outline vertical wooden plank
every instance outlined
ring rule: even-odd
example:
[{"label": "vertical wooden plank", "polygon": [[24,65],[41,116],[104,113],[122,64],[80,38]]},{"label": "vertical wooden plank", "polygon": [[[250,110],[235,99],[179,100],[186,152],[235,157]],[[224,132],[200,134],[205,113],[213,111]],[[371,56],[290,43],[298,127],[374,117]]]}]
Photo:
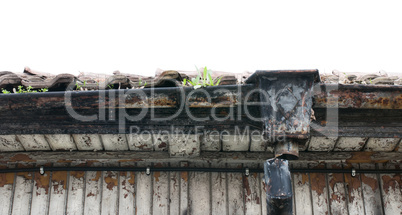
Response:
[{"label": "vertical wooden plank", "polygon": [[[229,214],[244,214],[244,201],[243,196],[242,173],[227,173],[228,182],[228,206]],[[228,164],[228,168],[242,168],[242,164]]]},{"label": "vertical wooden plank", "polygon": [[[0,214],[9,214],[10,208],[11,210],[13,192],[13,188],[15,176],[15,173],[0,173]],[[1,170],[2,169],[7,168],[7,166],[0,165]]]},{"label": "vertical wooden plank", "polygon": [[[397,173],[393,173],[395,174],[380,174],[381,186],[382,193],[383,199],[384,212],[388,215],[389,214],[391,215],[401,213],[402,209],[402,195],[401,191],[402,187],[402,182],[401,175]],[[380,169],[400,169],[400,164],[388,163],[384,163],[386,164],[379,164]]]},{"label": "vertical wooden plank", "polygon": [[[348,208],[346,198],[345,183],[343,173],[328,173],[328,183],[330,202],[331,214],[337,214],[341,215],[348,214]],[[342,164],[340,163],[334,163],[332,164],[327,164],[327,168],[336,169],[342,169]]]},{"label": "vertical wooden plank", "polygon": [[[169,214],[174,215],[180,214],[180,172],[169,172],[169,193],[170,191],[169,198]],[[178,163],[170,163],[170,166],[173,167],[178,167],[181,165]]]},{"label": "vertical wooden plank", "polygon": [[[313,208],[311,198],[312,198],[310,190],[311,188],[310,184],[309,175],[308,173],[293,173],[293,182],[294,186],[293,195],[295,199],[295,203],[293,211],[297,214],[298,214],[304,215],[313,214]],[[297,168],[304,169],[308,168],[308,165],[305,163],[296,163],[298,162],[294,163],[292,168],[297,169]]]},{"label": "vertical wooden plank", "polygon": [[[47,171],[45,171],[44,175],[42,175],[38,172],[37,171],[34,175],[34,184],[32,197],[31,214],[47,214],[49,206],[48,205],[49,201],[50,182],[51,172]],[[44,164],[42,165],[46,168],[51,166],[51,164]],[[41,166],[41,164],[37,165],[37,167]]]},{"label": "vertical wooden plank", "polygon": [[[135,188],[135,184],[136,180],[135,176],[135,172],[131,171],[121,171],[120,173],[120,177],[119,181],[120,185],[119,190],[120,188],[119,207],[119,213],[122,214],[135,214],[135,206],[136,208],[135,201],[136,195]],[[136,163],[132,162],[124,162],[120,164],[120,166],[125,167],[134,167]]]},{"label": "vertical wooden plank", "polygon": [[[85,188],[84,203],[85,201],[84,208],[84,214],[100,214],[101,212],[100,205],[101,207],[102,191],[102,172],[100,171],[87,171],[85,177]],[[99,163],[94,163],[91,165],[96,166],[101,166],[101,164]]]},{"label": "vertical wooden plank", "polygon": [[[167,215],[168,214],[169,204],[169,187],[168,172],[161,172],[155,171],[157,172],[153,172],[153,178],[152,176],[153,184],[153,214]],[[166,167],[169,166],[165,163],[157,163],[153,166],[158,167]]]},{"label": "vertical wooden plank", "polygon": [[[251,215],[255,214],[256,215],[261,214],[261,203],[259,183],[258,178],[258,174],[256,173],[250,173],[250,175],[246,177],[244,173],[243,176],[243,184],[245,204],[245,214],[251,214]],[[246,167],[250,168],[254,168],[253,169],[258,167],[258,164],[251,164]]]},{"label": "vertical wooden plank", "polygon": [[[189,214],[210,214],[210,193],[211,195],[210,186],[210,173],[206,172],[190,172],[189,175]],[[210,164],[206,163],[190,163],[190,167],[199,167],[208,168]]]},{"label": "vertical wooden plank", "polygon": [[[49,207],[49,214],[55,215],[60,214],[65,214],[66,204],[66,200],[68,189],[67,191],[68,176],[68,172],[66,171],[53,171],[51,177],[51,189]],[[55,163],[53,167],[57,167],[68,166],[68,163]]]},{"label": "vertical wooden plank", "polygon": [[[366,215],[381,215],[383,214],[381,198],[381,193],[379,185],[379,182],[376,174],[371,174],[365,173],[360,175],[362,183],[362,190],[364,198],[364,202],[365,212]],[[360,165],[360,169],[375,169],[375,164],[373,163],[361,163]]]},{"label": "vertical wooden plank", "polygon": [[347,193],[348,209],[349,214],[364,214],[364,206],[362,192],[362,186],[360,176],[360,174],[355,174],[357,175],[353,177],[351,173],[351,169],[353,168],[358,169],[359,165],[355,163],[351,163],[353,164],[346,164],[345,163],[344,168],[350,170],[350,173],[346,173],[344,174],[345,180],[345,184],[347,189]]},{"label": "vertical wooden plank", "polygon": [[[67,207],[67,214],[71,214],[78,215],[83,213],[84,203],[85,181],[85,172],[83,171],[70,171],[69,178],[68,186]],[[70,166],[86,166],[86,163],[82,163],[74,162],[70,164],[72,165]]]},{"label": "vertical wooden plank", "polygon": [[261,207],[262,215],[267,215],[267,201],[266,194],[267,190],[265,181],[265,177],[264,173],[259,173],[260,184],[261,194]]},{"label": "vertical wooden plank", "polygon": [[[180,172],[180,214],[188,214],[189,208],[189,172]],[[186,162],[181,162],[180,165],[182,167],[188,167],[188,163]]]},{"label": "vertical wooden plank", "polygon": [[[311,191],[313,206],[313,213],[316,214],[329,214],[328,210],[329,206],[328,199],[328,189],[326,181],[326,174],[324,173],[310,173],[310,177]],[[310,163],[312,164],[308,164],[309,168],[325,168],[325,164],[321,163]]]},{"label": "vertical wooden plank", "polygon": [[[211,204],[212,210],[212,214],[227,214],[227,189],[226,191],[227,186],[226,173],[222,172],[212,172],[211,174],[211,178],[212,206]],[[226,168],[226,164],[224,163],[212,163],[211,166],[213,168]]]},{"label": "vertical wooden plank", "polygon": [[[15,185],[14,196],[12,208],[12,214],[24,215],[25,214],[30,214],[30,209],[32,193],[33,185],[33,174],[35,173],[29,172],[21,172],[16,174]],[[18,165],[18,168],[23,168],[28,167],[26,166]]]},{"label": "vertical wooden plank", "polygon": [[[153,180],[151,175],[148,175],[144,172],[136,172],[136,176],[137,180],[136,187],[137,192],[136,193],[137,196],[136,201],[136,214],[141,215],[148,215],[152,213],[152,202],[153,202],[152,198],[153,188],[152,184]],[[145,163],[141,165],[147,166],[151,166],[151,164],[147,164]]]},{"label": "vertical wooden plank", "polygon": [[[118,190],[119,192],[118,181],[119,180],[118,175],[119,175],[117,171],[103,171],[103,178],[102,195],[101,214],[117,214],[119,213],[118,208],[119,210],[118,202],[119,204],[119,197]],[[109,162],[103,165],[103,166],[107,167],[108,166],[117,166],[118,164],[114,162]]]}]

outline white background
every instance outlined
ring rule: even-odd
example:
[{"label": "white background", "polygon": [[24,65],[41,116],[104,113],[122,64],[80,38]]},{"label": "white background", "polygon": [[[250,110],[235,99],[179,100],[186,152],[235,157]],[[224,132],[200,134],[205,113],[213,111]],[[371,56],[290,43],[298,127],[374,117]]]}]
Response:
[{"label": "white background", "polygon": [[322,72],[330,73],[334,69],[349,72],[373,73],[384,70],[390,74],[402,74],[402,5],[396,1],[232,1],[187,1],[68,1],[0,1],[0,71],[22,72],[25,65],[32,69],[49,73],[63,73],[94,72],[111,74],[116,70],[126,73],[153,75],[157,68],[165,69],[194,70],[194,65],[201,67],[206,66],[214,70],[233,72],[254,71],[258,69],[318,69]]}]

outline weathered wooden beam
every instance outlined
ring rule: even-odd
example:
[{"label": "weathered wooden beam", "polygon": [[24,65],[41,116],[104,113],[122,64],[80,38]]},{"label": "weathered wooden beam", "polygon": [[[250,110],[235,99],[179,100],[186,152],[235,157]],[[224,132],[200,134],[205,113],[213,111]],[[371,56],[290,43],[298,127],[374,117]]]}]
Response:
[{"label": "weathered wooden beam", "polygon": [[[168,152],[135,152],[131,151],[109,152],[73,152],[26,152],[4,153],[0,153],[0,164],[15,163],[58,163],[85,162],[90,163],[99,162],[103,163],[118,162],[122,163],[127,162],[149,163],[152,162],[160,163],[171,162],[178,162],[187,160],[190,162],[202,162],[233,163],[261,163],[275,156],[271,153],[257,152],[203,152],[197,157],[188,158],[170,157]],[[299,160],[292,160],[291,163],[315,162],[332,162],[359,163],[382,163],[390,161],[402,161],[402,152],[362,152],[300,152]]]}]

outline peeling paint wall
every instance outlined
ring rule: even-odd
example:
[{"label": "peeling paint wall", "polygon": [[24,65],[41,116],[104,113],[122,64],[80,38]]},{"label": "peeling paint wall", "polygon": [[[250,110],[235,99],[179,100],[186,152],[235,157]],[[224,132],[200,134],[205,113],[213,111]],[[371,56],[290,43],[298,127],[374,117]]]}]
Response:
[{"label": "peeling paint wall", "polygon": [[[248,177],[240,173],[175,172],[151,172],[150,176],[142,172],[121,172],[105,171],[92,172],[70,171],[66,172],[45,172],[44,176],[36,172],[24,173],[0,173],[0,214],[18,213],[22,214],[159,214],[266,214],[266,203],[265,188],[262,173],[252,173]],[[333,173],[292,173],[294,196],[294,214],[399,214],[402,209],[402,195],[401,190],[402,184],[400,174],[358,174],[353,178],[351,174]],[[233,164],[200,162],[196,163],[144,163],[131,161],[120,163],[71,163],[58,165],[84,166],[88,165],[95,166],[155,166],[162,167],[175,166],[244,168],[244,164]],[[360,164],[334,163],[294,163],[292,168],[338,168],[349,169],[353,167],[357,169],[397,169],[401,167],[399,163]],[[258,163],[247,167],[254,168],[261,168]],[[0,166],[1,169],[8,166]]]}]

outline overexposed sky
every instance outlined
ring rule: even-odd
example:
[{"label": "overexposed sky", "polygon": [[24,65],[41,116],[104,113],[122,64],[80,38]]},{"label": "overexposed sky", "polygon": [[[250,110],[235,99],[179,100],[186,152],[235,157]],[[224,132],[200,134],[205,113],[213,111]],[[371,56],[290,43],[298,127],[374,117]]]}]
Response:
[{"label": "overexposed sky", "polygon": [[258,69],[319,69],[328,73],[335,69],[348,72],[362,72],[369,73],[383,70],[392,74],[402,74],[402,3],[398,1],[251,1],[226,1],[222,0],[184,1],[171,0],[167,1],[37,1],[0,1],[0,71],[22,72],[25,65],[32,69],[49,73],[63,73],[94,72],[111,74],[116,70],[126,73],[153,75],[157,68],[165,69],[194,70],[194,65],[222,71],[235,72],[254,71]]}]

